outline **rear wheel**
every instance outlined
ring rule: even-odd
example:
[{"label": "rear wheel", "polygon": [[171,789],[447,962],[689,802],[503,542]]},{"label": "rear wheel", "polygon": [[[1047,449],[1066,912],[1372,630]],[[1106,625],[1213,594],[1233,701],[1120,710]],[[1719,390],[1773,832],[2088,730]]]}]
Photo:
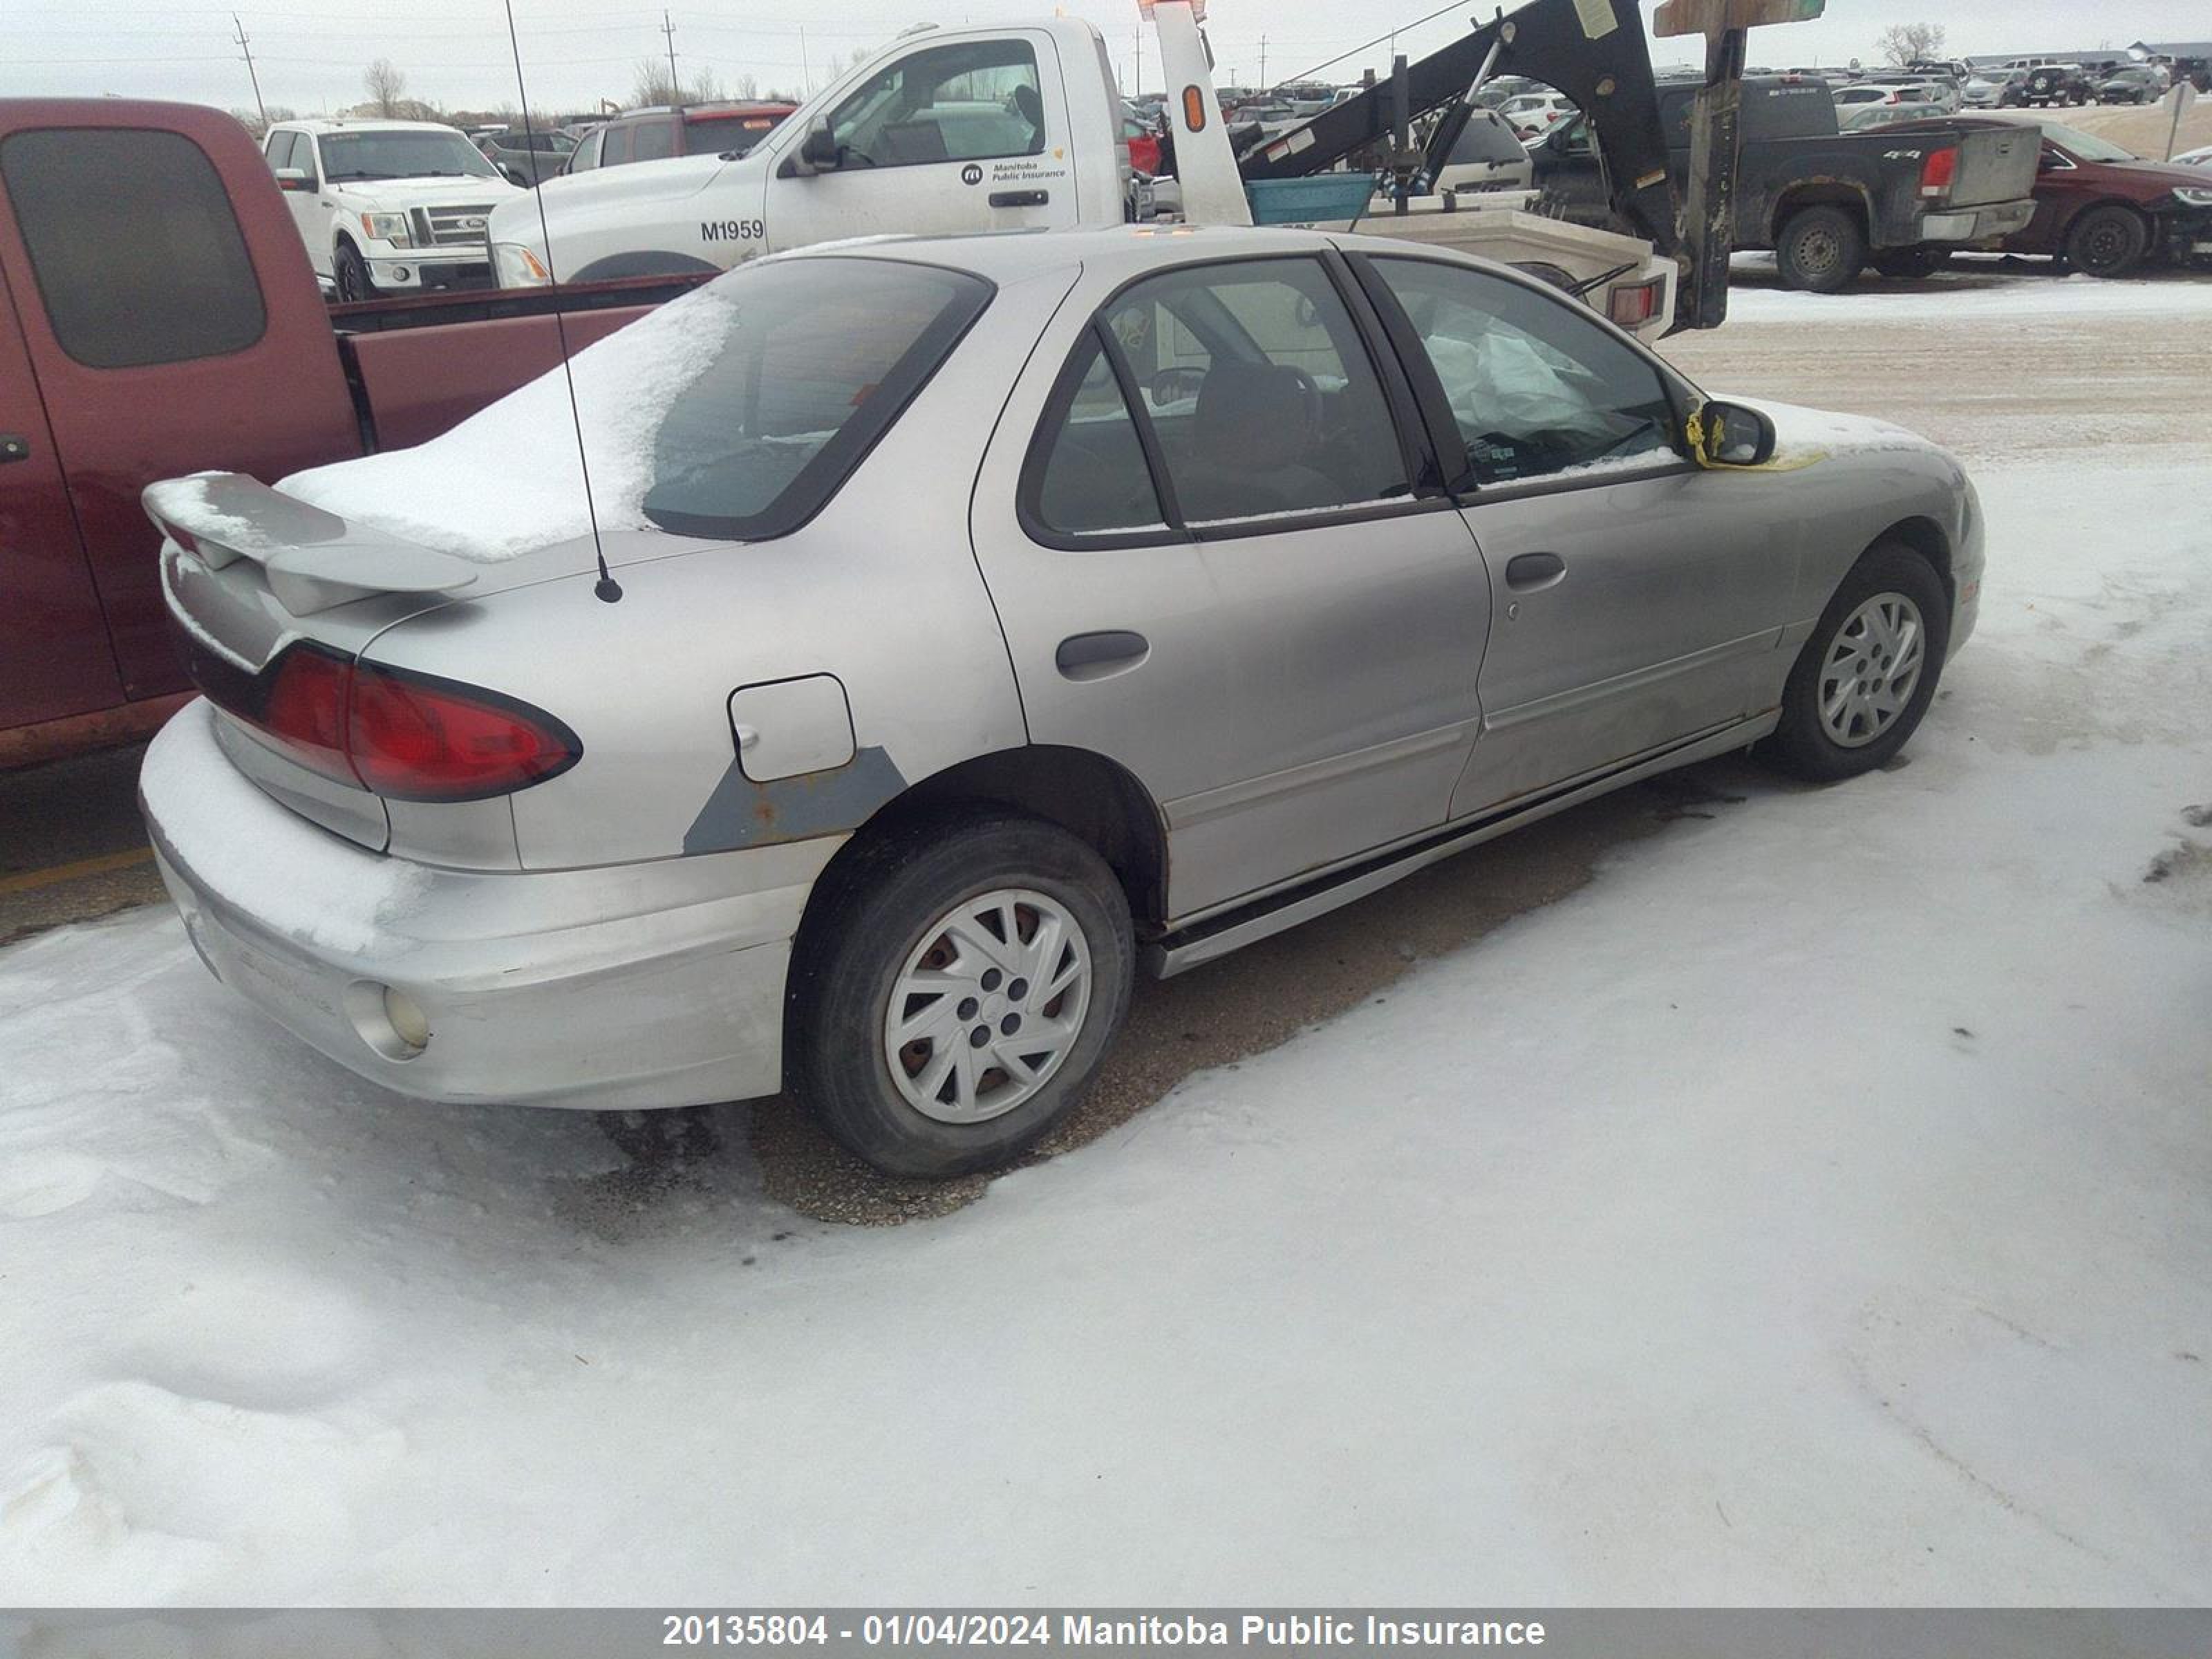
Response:
[{"label": "rear wheel", "polygon": [[364,258],[350,242],[340,242],[336,249],[333,258],[333,272],[338,299],[343,301],[366,301],[375,297],[376,290]]},{"label": "rear wheel", "polygon": [[1820,293],[1836,293],[1853,281],[1868,261],[1867,238],[1854,216],[1838,206],[1819,205],[1802,210],[1790,219],[1777,242],[1777,254],[1782,278],[1787,288]]},{"label": "rear wheel", "polygon": [[945,1177],[1000,1165],[1032,1145],[1081,1100],[1126,1013],[1133,979],[1134,944],[1127,904],[1115,875],[1091,847],[1055,827],[1032,819],[981,813],[933,818],[883,832],[834,872],[794,955],[788,1000],[788,1051],[794,1091],[832,1135],[866,1162],[896,1176]]},{"label": "rear wheel", "polygon": [[2142,264],[2148,246],[2149,229],[2141,216],[2126,208],[2108,204],[2084,212],[2069,232],[2065,252],[2074,268],[2092,276],[2110,279],[2127,276]]},{"label": "rear wheel", "polygon": [[1783,769],[1811,781],[1832,781],[1875,769],[1893,758],[1909,739],[1932,702],[1948,647],[1950,609],[1943,586],[1927,561],[1901,544],[1883,542],[1864,555],[1843,580],[1800,655],[1785,687],[1781,722],[1765,752]]}]

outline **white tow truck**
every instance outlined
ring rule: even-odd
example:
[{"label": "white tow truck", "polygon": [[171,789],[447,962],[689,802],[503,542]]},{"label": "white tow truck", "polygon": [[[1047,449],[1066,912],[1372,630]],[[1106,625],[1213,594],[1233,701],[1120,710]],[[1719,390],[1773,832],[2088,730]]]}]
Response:
[{"label": "white tow truck", "polygon": [[[911,28],[813,96],[747,155],[689,157],[556,179],[492,214],[488,239],[495,283],[507,289],[717,271],[762,255],[832,240],[1098,226],[1152,218],[1160,200],[1188,223],[1356,228],[1463,249],[1540,274],[1646,340],[1680,326],[1715,326],[1726,312],[1725,216],[1692,211],[1676,198],[1638,0],[1534,0],[1419,61],[1238,155],[1232,153],[1202,28],[1207,0],[1138,0],[1158,32],[1173,187],[1156,193],[1130,167],[1121,100],[1101,33],[1089,22],[1060,15],[1015,25]],[[1433,190],[1486,83],[1509,70],[1538,74],[1589,114],[1620,216],[1644,237],[1569,224],[1538,213],[1529,193]],[[1753,23],[1817,16],[1826,0],[1666,0],[1656,25],[1662,33],[1702,29],[1732,46],[1714,53],[1707,91],[1722,117],[1692,168],[1692,204],[1709,185],[1724,198],[1734,180],[1732,93],[1741,83],[1743,36]],[[1389,185],[1374,189],[1378,155]]]},{"label": "white tow truck", "polygon": [[[1012,26],[911,28],[810,100],[747,155],[688,157],[555,179],[493,213],[488,236],[495,282],[506,289],[725,270],[759,255],[837,239],[1097,226],[1152,216],[1151,191],[1132,173],[1121,131],[1121,100],[1100,32],[1086,21],[1055,16]],[[1369,214],[1274,215],[1270,222],[1350,228],[1449,246],[1540,271],[1621,325],[1652,338],[1672,316],[1676,264],[1647,240],[1566,224],[1534,214],[1528,191],[1432,195],[1360,203]],[[1156,26],[1170,97],[1165,108],[1177,177],[1166,198],[1188,222],[1252,224],[1253,202],[1220,118],[1201,28],[1205,0],[1158,0],[1142,8]]]}]

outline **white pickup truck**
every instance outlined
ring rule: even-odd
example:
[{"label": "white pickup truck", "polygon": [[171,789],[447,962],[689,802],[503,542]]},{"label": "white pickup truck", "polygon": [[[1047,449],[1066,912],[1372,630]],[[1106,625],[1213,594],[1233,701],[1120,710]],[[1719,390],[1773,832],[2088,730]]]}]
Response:
[{"label": "white pickup truck", "polygon": [[[1083,20],[1059,16],[1013,26],[912,28],[802,106],[743,157],[701,155],[556,179],[493,213],[489,236],[495,282],[507,289],[724,270],[762,254],[854,237],[1111,225],[1140,212],[1122,131],[1121,101],[1100,32]],[[1443,244],[1531,268],[1583,294],[1594,308],[1649,340],[1672,319],[1676,266],[1640,240],[1547,222],[1525,211],[1525,193],[1425,198],[1407,216],[1383,204],[1362,228]],[[1197,24],[1203,8],[1161,0],[1151,8],[1169,81],[1193,89],[1167,106],[1181,173],[1174,198],[1191,222],[1251,223],[1251,213],[1217,110]]]},{"label": "white pickup truck", "polygon": [[266,134],[263,149],[306,244],[314,270],[341,301],[364,301],[380,294],[488,285],[490,277],[484,252],[488,221],[498,203],[523,197],[459,130],[434,122],[323,118],[278,122]]}]

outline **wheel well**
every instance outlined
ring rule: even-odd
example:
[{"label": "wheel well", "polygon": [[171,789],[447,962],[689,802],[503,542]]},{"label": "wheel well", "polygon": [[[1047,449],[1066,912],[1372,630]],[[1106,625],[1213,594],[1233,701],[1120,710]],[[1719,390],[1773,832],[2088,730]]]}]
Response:
[{"label": "wheel well", "polygon": [[719,268],[702,259],[674,252],[653,250],[640,250],[610,255],[591,263],[567,280],[574,283],[608,281],[632,277],[689,275],[719,272]]},{"label": "wheel well", "polygon": [[1876,541],[1895,541],[1917,553],[1931,566],[1950,599],[1956,600],[1949,541],[1941,526],[1926,517],[1914,517],[1888,527]]},{"label": "wheel well", "polygon": [[1778,236],[1788,222],[1804,209],[1827,204],[1844,208],[1855,217],[1863,234],[1870,230],[1865,197],[1853,185],[1832,181],[1804,185],[1793,189],[1778,202],[1771,229]]},{"label": "wheel well", "polygon": [[885,829],[963,806],[993,806],[1021,812],[1055,824],[1091,846],[1114,871],[1139,924],[1165,917],[1167,860],[1164,828],[1159,811],[1144,787],[1126,768],[1091,750],[1053,745],[1031,745],[972,758],[922,781],[878,810],[855,834],[838,858]]}]

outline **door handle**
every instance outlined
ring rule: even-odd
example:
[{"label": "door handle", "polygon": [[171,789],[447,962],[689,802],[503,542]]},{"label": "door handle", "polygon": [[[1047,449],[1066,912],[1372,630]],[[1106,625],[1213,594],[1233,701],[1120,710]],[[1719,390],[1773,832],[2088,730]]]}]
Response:
[{"label": "door handle", "polygon": [[27,438],[14,434],[0,434],[0,464],[27,460],[32,453]]},{"label": "door handle", "polygon": [[1073,635],[1062,641],[1055,652],[1055,665],[1063,678],[1079,682],[1103,678],[1140,665],[1149,654],[1149,641],[1140,634],[1127,630],[1109,630]]},{"label": "door handle", "polygon": [[1043,189],[994,191],[988,198],[989,204],[995,208],[1031,207],[1046,205],[1049,200],[1049,191]]},{"label": "door handle", "polygon": [[1505,574],[1506,586],[1513,591],[1525,592],[1547,588],[1563,579],[1566,568],[1564,559],[1547,551],[1518,555],[1507,563]]}]

